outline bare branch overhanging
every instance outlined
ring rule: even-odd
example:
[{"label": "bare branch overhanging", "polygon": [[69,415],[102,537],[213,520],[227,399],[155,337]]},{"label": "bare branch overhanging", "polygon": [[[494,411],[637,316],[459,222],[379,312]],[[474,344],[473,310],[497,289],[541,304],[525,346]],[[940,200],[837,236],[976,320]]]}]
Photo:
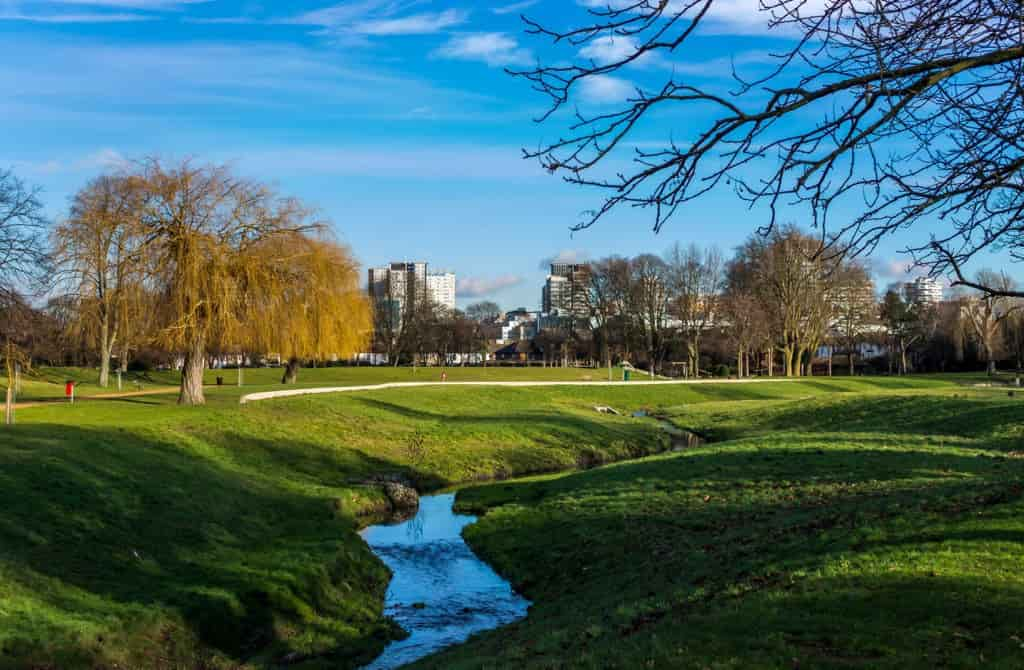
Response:
[{"label": "bare branch overhanging", "polygon": [[[841,243],[843,253],[870,253],[883,238],[907,227],[921,228],[920,242],[908,248],[917,262],[935,274],[949,273],[968,286],[958,269],[984,250],[1005,249],[1015,260],[1024,256],[1024,149],[1021,138],[1024,134],[1024,5],[1016,0],[824,0],[761,0],[761,9],[773,29],[792,38],[766,74],[750,81],[735,76],[736,90],[726,93],[673,74],[659,86],[640,88],[619,108],[587,114],[577,111],[566,136],[525,154],[572,183],[604,191],[605,199],[574,228],[587,228],[621,206],[654,209],[653,229],[659,232],[683,205],[721,186],[730,186],[750,204],[764,204],[769,212],[763,231],[772,230],[799,205],[826,245]],[[511,72],[550,98],[551,105],[540,120],[548,121],[572,101],[583,81],[629,71],[646,59],[683,57],[694,35],[713,17],[717,0],[613,0],[589,10],[589,19],[575,28],[557,31],[525,18],[528,32],[580,51],[602,39],[617,39],[629,48],[607,63],[588,60]],[[657,150],[634,148],[631,169],[611,177],[598,174],[611,155],[634,137],[639,124],[670,104],[715,111],[687,144],[670,141]],[[818,113],[817,122],[797,116]]]}]

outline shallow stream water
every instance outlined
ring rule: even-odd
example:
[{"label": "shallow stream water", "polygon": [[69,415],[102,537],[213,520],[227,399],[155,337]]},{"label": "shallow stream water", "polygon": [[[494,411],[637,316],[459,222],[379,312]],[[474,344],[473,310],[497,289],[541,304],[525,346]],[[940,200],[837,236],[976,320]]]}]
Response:
[{"label": "shallow stream water", "polygon": [[400,523],[370,526],[362,532],[364,540],[394,574],[386,594],[385,613],[395,619],[411,635],[404,640],[392,642],[365,670],[384,670],[398,667],[465,640],[474,633],[499,627],[525,617],[530,603],[513,591],[510,584],[476,556],[462,538],[461,529],[475,521],[477,517],[453,513],[455,494],[423,496],[416,516]]}]

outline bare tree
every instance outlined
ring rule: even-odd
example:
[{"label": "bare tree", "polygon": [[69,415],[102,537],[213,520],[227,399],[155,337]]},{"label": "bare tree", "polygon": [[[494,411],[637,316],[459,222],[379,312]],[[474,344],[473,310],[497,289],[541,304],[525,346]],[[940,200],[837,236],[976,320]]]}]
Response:
[{"label": "bare tree", "polygon": [[785,376],[800,376],[810,370],[809,358],[823,341],[834,316],[833,290],[839,258],[820,255],[820,242],[791,226],[774,230],[768,237],[754,236],[738,252],[737,262],[747,266],[743,273],[750,288],[759,299],[770,321],[772,335],[783,355]]},{"label": "bare tree", "polygon": [[650,377],[654,377],[664,355],[667,336],[667,324],[669,295],[667,266],[662,259],[651,254],[643,254],[632,259],[630,263],[630,298],[627,304],[632,312],[633,320],[642,336],[648,360]]},{"label": "bare tree", "polygon": [[[933,336],[938,327],[939,319],[938,309],[926,303],[906,303],[896,292],[888,291],[884,298],[881,307],[881,316],[891,339],[891,352],[899,354],[898,365],[899,374],[906,374],[912,371],[908,355],[915,346]],[[890,361],[890,373],[892,365]]]},{"label": "bare tree", "polygon": [[724,331],[733,342],[737,352],[737,376],[742,378],[751,376],[750,358],[763,352],[767,354],[769,372],[771,372],[770,362],[772,355],[770,344],[771,340],[770,319],[756,288],[751,266],[739,258],[730,262],[727,267],[725,291],[721,301],[721,309]]},{"label": "bare tree", "polygon": [[667,273],[670,289],[670,301],[672,313],[681,323],[680,329],[685,340],[690,368],[695,376],[700,376],[700,346],[703,335],[712,324],[720,307],[719,303],[725,280],[724,265],[721,253],[717,248],[711,248],[703,252],[693,243],[684,250],[677,242],[666,255]]},{"label": "bare tree", "polygon": [[996,292],[986,291],[974,296],[967,297],[962,304],[962,312],[979,344],[980,353],[990,375],[995,374],[1003,323],[1020,310],[1020,304],[1006,295],[1014,291],[1016,284],[1004,273],[997,273],[990,270],[983,270],[978,272],[976,279],[978,285],[996,289]]},{"label": "bare tree", "polygon": [[835,319],[833,326],[839,342],[848,355],[849,376],[856,375],[856,356],[862,344],[869,333],[872,325],[877,324],[877,307],[874,285],[866,269],[861,264],[851,263],[839,268],[836,274],[834,294],[832,302],[835,308]]},{"label": "bare tree", "polygon": [[57,271],[57,291],[73,300],[77,317],[72,326],[96,347],[100,364],[99,383],[101,387],[108,387],[111,360],[115,349],[128,339],[131,322],[146,311],[143,286],[141,249],[142,241],[140,222],[145,192],[137,177],[119,177],[103,176],[93,181],[74,197],[70,217],[55,228],[53,235],[53,254]]},{"label": "bare tree", "polygon": [[616,256],[591,262],[587,285],[584,293],[591,319],[591,328],[600,348],[599,355],[603,362],[610,368],[612,364],[611,331],[614,318],[622,312],[624,306],[620,299],[621,292],[617,286],[625,274],[619,269],[628,262]]},{"label": "bare tree", "polygon": [[[1024,46],[1021,39],[1024,5],[1014,0],[888,0],[884,2],[781,0],[760,0],[761,16],[770,32],[790,40],[764,74],[747,79],[734,71],[734,89],[699,85],[676,70],[658,84],[638,88],[616,110],[578,111],[566,136],[527,154],[572,183],[599,189],[605,198],[577,227],[590,226],[619,205],[651,207],[657,231],[685,204],[720,187],[734,187],[742,198],[768,206],[767,230],[775,226],[782,206],[802,205],[824,243],[843,243],[835,251],[868,252],[890,233],[916,224],[925,228],[912,248],[917,261],[935,273],[951,271],[958,282],[992,293],[1003,289],[966,280],[960,267],[983,250],[998,246],[1024,258],[1024,113]],[[590,9],[573,27],[553,29],[526,18],[527,31],[574,51],[555,55],[558,63],[515,72],[551,100],[543,120],[562,118],[554,113],[574,101],[586,83],[617,75],[626,80],[635,64],[682,59],[697,51],[693,40],[724,0],[612,0],[586,3]],[[601,168],[645,126],[647,118],[676,106],[675,118],[708,119],[685,133],[694,139],[685,143],[667,140],[662,148],[634,150],[634,170],[615,169],[615,177],[603,176]],[[602,61],[587,55],[600,51],[610,55]],[[594,49],[611,39],[616,49]]]},{"label": "bare tree", "polygon": [[39,190],[29,187],[11,172],[0,169],[0,298],[4,294],[11,298],[16,291],[26,288],[29,283],[38,276],[46,258],[44,244],[47,223],[39,196]]}]

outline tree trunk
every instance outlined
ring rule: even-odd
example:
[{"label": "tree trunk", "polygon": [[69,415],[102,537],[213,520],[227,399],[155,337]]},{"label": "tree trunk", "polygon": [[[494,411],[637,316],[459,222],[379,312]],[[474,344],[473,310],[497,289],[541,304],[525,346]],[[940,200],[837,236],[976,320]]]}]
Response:
[{"label": "tree trunk", "polygon": [[851,377],[855,376],[855,351],[851,347],[849,354],[849,374]]},{"label": "tree trunk", "polygon": [[829,377],[833,377],[833,352],[830,346],[829,350],[827,374]]},{"label": "tree trunk", "polygon": [[297,382],[297,379],[299,367],[299,359],[293,356],[288,361],[286,365],[284,374],[282,378],[282,384],[293,384]]},{"label": "tree trunk", "polygon": [[997,371],[996,365],[996,361],[990,358],[987,365],[987,374],[990,376],[994,376]]},{"label": "tree trunk", "polygon": [[113,344],[110,337],[108,324],[105,321],[100,328],[100,359],[99,386],[102,388],[107,388],[109,384],[110,368],[110,361],[112,354]]},{"label": "tree trunk", "polygon": [[9,385],[6,390],[5,409],[5,425],[13,425],[15,421],[14,412],[14,397],[13,395],[14,391],[13,386]]},{"label": "tree trunk", "polygon": [[206,363],[204,340],[196,337],[190,351],[186,352],[182,369],[182,377],[178,405],[193,406],[206,404],[203,387],[203,379]]},{"label": "tree trunk", "polygon": [[770,378],[774,377],[774,348],[770,346],[767,350],[767,365],[768,377]]}]

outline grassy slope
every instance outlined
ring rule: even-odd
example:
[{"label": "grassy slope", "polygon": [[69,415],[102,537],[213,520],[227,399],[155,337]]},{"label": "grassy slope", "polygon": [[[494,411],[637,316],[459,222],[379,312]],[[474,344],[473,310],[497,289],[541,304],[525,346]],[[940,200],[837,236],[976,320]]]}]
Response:
[{"label": "grassy slope", "polygon": [[[498,389],[434,388],[297,399],[238,407],[239,388],[210,389],[210,406],[194,410],[173,407],[170,395],[42,406],[21,410],[16,428],[0,431],[0,667],[80,667],[102,664],[112,667],[232,667],[242,658],[257,666],[290,652],[313,653],[334,649],[335,654],[303,666],[347,667],[369,657],[394,633],[380,615],[387,574],[356,535],[357,514],[383,504],[377,489],[358,483],[374,474],[404,472],[428,486],[591,464],[645,453],[664,446],[664,437],[652,422],[595,414],[593,404],[610,404],[623,410],[750,399],[826,396],[840,391],[872,392],[897,386],[910,392],[935,386],[931,379],[679,387]],[[414,464],[407,446],[415,433],[424,436],[426,455]],[[540,376],[560,372],[507,370],[487,374]],[[382,371],[382,382],[397,371]]]},{"label": "grassy slope", "polygon": [[[664,446],[664,438],[651,423],[595,414],[590,390],[435,389],[299,399],[238,407],[236,388],[211,389],[209,408],[179,409],[163,396],[38,406],[19,411],[19,425],[0,432],[0,667],[23,667],[30,663],[65,668],[104,663],[129,667],[230,666],[234,659],[253,658],[254,665],[289,652],[341,651],[324,664],[341,668],[373,654],[392,633],[380,616],[386,572],[356,535],[355,514],[383,503],[376,489],[358,483],[373,474],[407,472],[429,486],[498,475],[510,475],[642,454]],[[426,454],[421,463],[409,464],[408,438],[417,432],[425,438]]]},{"label": "grassy slope", "polygon": [[460,506],[488,513],[465,533],[470,543],[536,603],[526,621],[485,635],[420,665],[439,668],[564,668],[992,667],[1017,668],[1024,666],[1024,488],[1024,400],[991,391],[936,390],[862,396],[820,395],[805,383],[787,390],[809,391],[807,399],[682,404],[668,397],[661,404],[679,426],[701,429],[729,442],[582,473],[483,486],[461,492]]}]

